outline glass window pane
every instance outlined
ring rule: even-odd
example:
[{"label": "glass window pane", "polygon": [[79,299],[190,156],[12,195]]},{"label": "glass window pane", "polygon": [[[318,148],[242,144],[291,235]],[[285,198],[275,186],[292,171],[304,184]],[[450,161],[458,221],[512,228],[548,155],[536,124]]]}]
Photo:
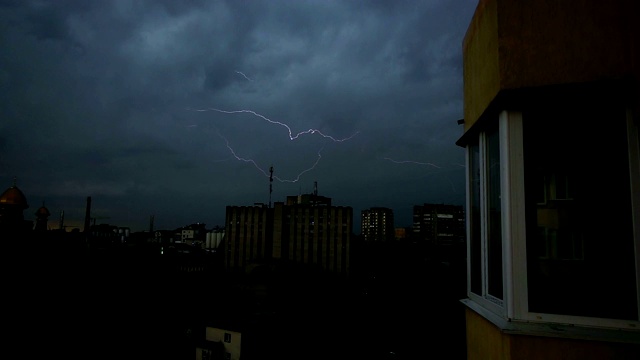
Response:
[{"label": "glass window pane", "polygon": [[[529,111],[523,113],[524,140],[525,188],[527,243],[527,268],[529,300],[529,311],[565,315],[637,320],[636,282],[630,184],[625,114],[622,107],[617,108],[601,103],[591,107],[581,106],[551,112]],[[548,182],[547,194],[552,194],[545,203],[539,201],[540,196],[539,181],[541,177],[554,180]],[[543,241],[540,228],[546,229]]]},{"label": "glass window pane", "polygon": [[470,199],[471,206],[470,213],[470,237],[469,241],[470,245],[470,286],[471,292],[481,296],[482,292],[481,249],[481,228],[480,205],[480,156],[478,143],[469,145],[469,157]]},{"label": "glass window pane", "polygon": [[487,199],[487,218],[488,224],[487,253],[488,293],[494,297],[503,300],[502,252],[501,219],[500,167],[500,158],[499,135],[497,126],[487,132],[486,155]]}]

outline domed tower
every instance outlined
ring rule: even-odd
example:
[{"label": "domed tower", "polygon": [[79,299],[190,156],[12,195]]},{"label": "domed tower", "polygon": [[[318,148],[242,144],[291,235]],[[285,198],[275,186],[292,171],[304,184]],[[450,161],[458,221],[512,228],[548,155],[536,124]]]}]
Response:
[{"label": "domed tower", "polygon": [[0,229],[7,230],[18,229],[22,229],[24,225],[24,220],[23,211],[29,207],[27,200],[24,194],[16,185],[16,180],[14,177],[14,184],[6,190],[0,196]]},{"label": "domed tower", "polygon": [[44,201],[41,207],[35,212],[36,218],[36,222],[34,230],[39,232],[47,230],[47,226],[48,218],[51,215],[49,211],[45,206]]}]

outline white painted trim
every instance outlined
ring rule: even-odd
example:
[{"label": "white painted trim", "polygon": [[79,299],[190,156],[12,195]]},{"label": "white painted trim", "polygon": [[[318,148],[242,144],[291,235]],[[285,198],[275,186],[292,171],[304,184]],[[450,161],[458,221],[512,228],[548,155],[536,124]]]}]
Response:
[{"label": "white painted trim", "polygon": [[471,196],[472,193],[471,188],[471,173],[472,169],[471,162],[471,154],[470,146],[467,144],[465,154],[465,160],[466,170],[465,174],[466,198],[466,210],[465,214],[466,222],[466,244],[467,264],[466,268],[467,278],[467,296],[471,297],[471,248],[470,244],[471,234],[471,226],[472,222],[471,217],[471,211],[472,207]]},{"label": "white painted trim", "polygon": [[508,320],[493,313],[471,299],[464,299],[460,301],[470,309],[495,325],[505,334],[551,337],[595,341],[601,341],[623,343],[640,344],[640,332],[632,329],[626,329],[597,326],[581,326],[574,323],[561,323],[551,324],[547,322],[539,322],[541,323]]},{"label": "white painted trim", "polygon": [[481,290],[482,294],[476,294],[471,291],[471,248],[470,241],[472,234],[471,223],[472,225],[472,200],[471,195],[473,194],[471,181],[472,177],[473,166],[471,160],[471,153],[470,146],[467,144],[466,159],[466,187],[467,191],[466,200],[467,208],[466,215],[467,225],[466,229],[467,239],[467,294],[468,298],[479,304],[484,308],[494,313],[498,316],[504,317],[504,302],[501,306],[490,300],[487,291],[487,277],[486,264],[487,257],[486,248],[487,235],[486,222],[486,183],[485,179],[486,173],[486,139],[484,133],[481,133],[478,138],[478,143],[479,161],[478,168],[480,172],[479,185],[480,192],[476,195],[479,196],[480,210],[481,236],[480,240],[481,256],[480,262],[481,280]]},{"label": "white painted trim", "polygon": [[503,286],[503,301],[505,315],[509,318],[513,317],[513,284],[511,253],[512,243],[510,217],[511,205],[510,207],[511,188],[511,184],[509,175],[511,170],[510,158],[509,154],[510,148],[509,128],[510,117],[511,113],[505,110],[499,114],[499,142],[500,164],[501,214],[502,260]]},{"label": "white painted trim", "polygon": [[522,113],[511,111],[501,111],[499,119],[500,131],[501,175],[503,217],[502,222],[504,259],[503,264],[505,303],[506,316],[511,319],[516,317],[527,309],[526,245],[524,187],[523,127]]},{"label": "white painted trim", "polygon": [[596,327],[640,330],[640,322],[631,320],[623,320],[606,318],[602,318],[579,316],[539,313],[528,312],[521,318],[515,321],[522,321],[534,323],[553,323]]},{"label": "white painted trim", "polygon": [[[481,249],[482,255],[481,259],[482,275],[482,286],[483,292],[481,302],[489,310],[503,317],[506,315],[505,309],[504,272],[504,248],[502,255],[502,266],[503,290],[502,299],[499,299],[489,294],[488,287],[489,287],[488,260],[489,256],[488,252],[489,232],[488,219],[489,221],[488,210],[488,200],[487,195],[489,192],[487,179],[488,175],[487,170],[488,164],[487,147],[488,143],[487,139],[486,132],[481,132],[479,140],[480,156],[480,189],[481,229]],[[504,247],[504,235],[501,233],[501,243]],[[500,142],[500,129],[498,129],[498,138]],[[500,160],[500,166],[502,169],[502,157]],[[504,220],[503,217],[500,218],[501,224]]]},{"label": "white painted trim", "polygon": [[479,170],[480,174],[479,184],[480,192],[479,196],[480,208],[480,224],[481,229],[480,233],[481,243],[481,259],[480,263],[481,267],[481,274],[482,301],[486,304],[488,276],[487,265],[487,235],[488,231],[486,226],[487,222],[486,205],[487,184],[486,177],[486,132],[481,132],[479,138]]}]

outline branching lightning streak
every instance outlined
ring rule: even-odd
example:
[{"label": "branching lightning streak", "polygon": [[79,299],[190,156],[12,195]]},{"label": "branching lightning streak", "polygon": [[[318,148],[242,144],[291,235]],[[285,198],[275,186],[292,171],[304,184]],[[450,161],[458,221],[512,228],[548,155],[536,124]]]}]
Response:
[{"label": "branching lightning streak", "polygon": [[346,141],[352,138],[357,135],[359,131],[356,132],[352,135],[346,138],[341,139],[337,139],[329,135],[327,135],[316,129],[309,129],[305,131],[302,131],[294,135],[291,129],[288,125],[278,121],[272,120],[263,115],[257,113],[251,110],[232,110],[232,111],[216,109],[217,108],[208,108],[204,109],[187,109],[200,112],[214,111],[227,114],[248,113],[260,118],[273,124],[279,125],[285,127],[288,131],[290,141],[291,140],[295,140],[300,136],[306,134],[318,134],[323,137],[330,139],[335,142],[341,142]]},{"label": "branching lightning streak", "polygon": [[[241,161],[251,163],[261,172],[267,177],[271,176],[263,169],[252,159],[248,159],[238,156],[234,150],[229,144],[228,140],[220,134],[218,132],[218,136],[222,138],[225,142],[226,146],[232,154],[236,159]],[[293,183],[298,182],[301,176],[305,173],[310,171],[314,169],[319,162],[321,158],[321,153],[322,147],[318,152],[318,157],[313,165],[309,168],[299,173],[295,179],[291,180],[279,178],[277,175],[272,177],[280,182],[286,182]]]},{"label": "branching lightning streak", "polygon": [[253,80],[249,78],[242,72],[236,70],[235,72],[241,75],[246,79],[249,81],[253,81]]},{"label": "branching lightning streak", "polygon": [[318,156],[318,157],[313,165],[309,168],[299,173],[295,179],[294,180],[290,180],[280,179],[279,177],[275,176],[273,177],[277,180],[281,182],[288,182],[293,183],[298,182],[301,176],[305,173],[310,171],[314,169],[319,162],[321,158],[321,154],[322,148],[317,152]]},{"label": "branching lightning streak", "polygon": [[431,163],[427,163],[414,161],[407,160],[399,161],[386,157],[385,157],[382,159],[388,160],[394,163],[400,164],[411,163],[411,164],[424,165],[433,166],[433,167],[441,169],[441,167]]}]

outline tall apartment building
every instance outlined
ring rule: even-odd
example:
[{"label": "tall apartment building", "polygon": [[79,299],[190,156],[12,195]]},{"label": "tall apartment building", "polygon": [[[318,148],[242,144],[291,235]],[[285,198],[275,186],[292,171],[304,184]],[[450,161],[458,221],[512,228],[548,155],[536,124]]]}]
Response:
[{"label": "tall apartment building", "polygon": [[314,193],[297,196],[288,196],[286,202],[275,202],[272,208],[265,205],[258,205],[250,207],[234,206],[227,206],[225,243],[227,248],[225,263],[227,269],[243,270],[249,263],[272,259],[290,261],[300,264],[315,266],[334,273],[348,274],[350,247],[352,233],[353,211],[351,207],[331,206],[331,199]]},{"label": "tall apartment building", "polygon": [[385,242],[394,240],[395,236],[394,217],[392,209],[381,207],[373,207],[361,211],[361,233],[364,242]]},{"label": "tall apartment building", "polygon": [[425,204],[421,205],[415,205],[413,208],[413,216],[412,235],[414,240],[422,242],[426,244],[437,246],[449,246],[455,244],[463,244],[466,233],[464,208],[460,205],[434,204]]},{"label": "tall apartment building", "polygon": [[225,268],[232,270],[241,270],[253,262],[258,262],[271,258],[272,250],[273,228],[273,211],[267,205],[258,203],[253,206],[227,206],[226,211],[224,248],[225,250]]},{"label": "tall apartment building", "polygon": [[332,206],[330,198],[321,197],[316,194],[310,194],[299,197],[288,197],[286,203],[275,202],[274,208],[273,258],[292,261],[297,263],[312,265],[336,273],[348,274],[349,258],[353,219],[353,211],[351,207],[339,206]]}]

